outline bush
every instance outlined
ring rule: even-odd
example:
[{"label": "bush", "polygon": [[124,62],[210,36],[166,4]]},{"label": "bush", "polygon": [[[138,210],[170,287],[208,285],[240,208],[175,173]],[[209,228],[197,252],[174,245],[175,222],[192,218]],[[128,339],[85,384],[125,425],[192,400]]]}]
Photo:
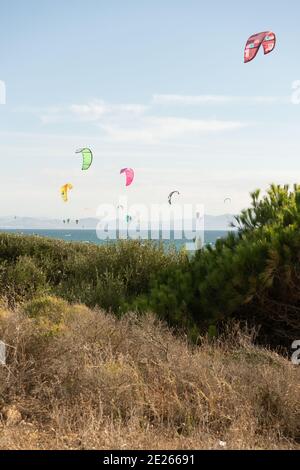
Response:
[{"label": "bush", "polygon": [[2,280],[1,285],[2,293],[8,300],[11,304],[28,299],[32,298],[37,295],[47,292],[48,288],[45,273],[39,268],[31,257],[25,255],[18,257],[14,265],[2,265]]},{"label": "bush", "polygon": [[45,317],[55,323],[60,323],[65,317],[68,313],[70,309],[69,304],[63,300],[55,297],[47,296],[43,296],[41,297],[37,297],[23,305],[22,309],[28,317],[33,319],[37,319],[41,317]]},{"label": "bush", "polygon": [[136,302],[139,309],[156,311],[171,323],[189,326],[193,336],[196,329],[200,330],[220,326],[231,318],[242,319],[250,325],[260,326],[259,341],[277,347],[289,348],[294,340],[300,337],[300,186],[295,186],[291,191],[287,186],[283,187],[272,185],[265,196],[260,199],[259,191],[252,193],[252,207],[242,212],[236,219],[238,231],[217,242],[214,248],[206,247],[187,263],[182,263],[174,269],[167,269],[161,272],[158,278],[152,280],[150,294]]},{"label": "bush", "polygon": [[185,257],[173,250],[166,253],[162,247],[150,242],[142,243],[138,241],[122,241],[112,244],[97,246],[88,246],[78,243],[69,243],[37,237],[27,237],[9,234],[0,234],[0,274],[2,293],[17,301],[30,298],[36,292],[38,296],[43,290],[72,302],[81,302],[92,307],[96,305],[119,314],[123,309],[123,304],[130,302],[139,295],[149,292],[150,279],[167,267],[180,265]]}]

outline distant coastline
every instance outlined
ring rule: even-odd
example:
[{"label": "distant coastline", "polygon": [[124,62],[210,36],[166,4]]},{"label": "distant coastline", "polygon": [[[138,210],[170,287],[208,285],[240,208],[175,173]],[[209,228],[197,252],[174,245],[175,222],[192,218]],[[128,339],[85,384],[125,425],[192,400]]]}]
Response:
[{"label": "distant coastline", "polygon": [[[65,230],[63,229],[72,230],[95,230],[99,221],[99,219],[91,217],[92,218],[86,218],[70,219],[69,223],[60,219],[26,217],[8,216],[6,217],[0,216],[0,230],[9,230],[13,229],[22,230]],[[219,231],[226,231],[230,230],[229,224],[233,221],[234,217],[232,214],[224,214],[220,215],[204,215],[204,227],[206,231],[216,230]]]},{"label": "distant coastline", "polygon": [[[77,242],[95,244],[100,245],[105,244],[108,242],[112,242],[115,240],[102,240],[98,238],[95,228],[91,229],[69,228],[66,227],[61,229],[50,229],[28,228],[0,228],[0,233],[10,233],[31,236],[32,235],[60,240],[64,240],[70,242]],[[209,244],[214,245],[217,239],[225,237],[228,233],[229,230],[204,230],[204,244]],[[175,241],[172,232],[169,240],[164,239],[161,235],[159,240],[154,240],[152,241],[163,242],[164,245],[169,246],[173,245],[179,249],[192,240],[182,239],[176,239]],[[141,240],[147,240],[146,234],[145,232],[143,237],[142,235]],[[151,240],[150,232],[147,239]],[[126,234],[124,234],[124,238],[126,238]]]}]

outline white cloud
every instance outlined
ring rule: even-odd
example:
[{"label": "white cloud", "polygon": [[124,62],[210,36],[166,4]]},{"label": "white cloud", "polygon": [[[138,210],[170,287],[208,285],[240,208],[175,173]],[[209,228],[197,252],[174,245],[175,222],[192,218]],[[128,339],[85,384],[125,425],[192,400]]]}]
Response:
[{"label": "white cloud", "polygon": [[157,143],[168,140],[205,133],[239,130],[247,125],[239,121],[230,120],[204,119],[195,119],[179,116],[159,116],[154,113],[154,109],[142,104],[113,104],[107,103],[101,100],[95,100],[87,104],[74,104],[68,107],[62,108],[51,108],[40,114],[40,118],[44,124],[53,124],[57,122],[88,122],[96,124],[102,131],[102,136],[110,141],[122,142]]},{"label": "white cloud", "polygon": [[89,122],[95,122],[105,118],[127,118],[125,119],[142,115],[147,111],[149,107],[145,105],[132,103],[126,104],[114,104],[108,103],[102,100],[94,100],[86,104],[73,104],[69,106],[63,106],[39,107],[29,106],[17,107],[13,109],[13,112],[18,113],[22,113],[36,115],[43,124],[52,124],[66,122],[80,122],[84,121]]},{"label": "white cloud", "polygon": [[163,133],[165,133],[169,136],[180,134],[187,132],[212,132],[239,129],[244,126],[242,123],[233,121],[207,120],[199,120],[183,118],[168,117],[166,118],[155,118],[150,121],[153,125]]},{"label": "white cloud", "polygon": [[105,103],[101,101],[97,101],[86,105],[72,105],[70,108],[71,113],[77,116],[79,119],[91,121],[97,120],[103,116],[108,113],[109,108],[108,107]]},{"label": "white cloud", "polygon": [[70,106],[70,112],[78,118],[82,120],[89,121],[96,121],[106,116],[111,117],[116,117],[121,115],[136,116],[144,114],[148,107],[140,104],[112,104],[106,103],[101,100],[96,100],[84,105],[74,105]]},{"label": "white cloud", "polygon": [[267,104],[286,103],[290,100],[286,97],[266,96],[241,96],[219,95],[188,95],[166,94],[154,94],[152,99],[152,103],[156,105],[171,105],[196,106],[208,104],[232,104],[236,103],[259,104]]},{"label": "white cloud", "polygon": [[[135,121],[134,128],[130,130],[118,131],[128,138],[130,132],[133,138],[137,132],[138,136],[143,134],[145,139],[149,137],[149,129],[142,131],[136,128],[139,120],[143,120],[148,116],[154,123],[154,120],[165,127],[167,121],[175,126],[174,134],[178,134],[176,129],[179,123],[180,129],[193,127],[209,130],[226,130],[236,127],[236,123],[229,122],[225,122],[214,124],[210,121],[194,121],[179,117],[156,117],[155,107],[163,105],[173,107],[187,107],[207,105],[246,104],[250,105],[277,104],[283,104],[290,103],[290,98],[286,97],[272,96],[242,96],[220,95],[191,95],[169,94],[153,94],[150,104],[131,103],[119,104],[109,103],[100,99],[96,99],[84,104],[74,104],[67,106],[55,106],[43,108],[33,107],[21,107],[13,109],[16,112],[34,114],[39,117],[40,121],[44,124],[87,122],[101,123],[103,130],[107,129],[110,135],[115,134],[120,127],[122,128],[122,123],[127,123]],[[164,120],[159,123],[159,119]]]},{"label": "white cloud", "polygon": [[238,130],[246,126],[238,121],[204,120],[200,120],[184,118],[168,117],[158,117],[150,116],[144,117],[129,124],[124,123],[100,124],[101,127],[111,139],[118,141],[139,141],[151,143],[157,143],[157,142],[193,134],[217,132]]}]

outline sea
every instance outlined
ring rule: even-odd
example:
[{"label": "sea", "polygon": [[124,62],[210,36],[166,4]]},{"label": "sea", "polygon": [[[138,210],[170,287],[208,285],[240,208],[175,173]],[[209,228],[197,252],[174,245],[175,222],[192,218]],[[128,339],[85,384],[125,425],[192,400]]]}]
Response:
[{"label": "sea", "polygon": [[[31,235],[67,241],[68,242],[79,242],[87,244],[92,244],[101,245],[111,243],[114,241],[109,238],[105,240],[98,238],[96,230],[80,229],[67,230],[67,229],[62,230],[48,229],[0,229],[0,232],[18,234],[30,236]],[[159,240],[152,240],[156,243],[162,243],[165,248],[174,247],[179,250],[188,246],[191,251],[194,243],[193,240],[181,239],[175,239],[174,235],[171,231],[171,236],[169,240],[167,240],[163,237]],[[218,239],[226,237],[229,231],[206,230],[203,235],[204,240],[202,240],[203,245],[214,245]],[[151,239],[151,233],[148,234],[148,239]],[[127,238],[125,233],[122,238]],[[145,237],[141,238],[145,240]]]}]

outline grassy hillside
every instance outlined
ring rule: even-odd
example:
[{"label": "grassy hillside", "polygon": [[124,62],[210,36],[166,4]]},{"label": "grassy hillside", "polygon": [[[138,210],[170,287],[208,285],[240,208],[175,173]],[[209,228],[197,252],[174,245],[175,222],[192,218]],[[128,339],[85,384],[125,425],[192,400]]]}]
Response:
[{"label": "grassy hillside", "polygon": [[258,449],[300,449],[300,404],[299,399],[300,369],[275,353],[252,345],[250,336],[233,328],[224,337],[212,342],[204,337],[196,348],[189,345],[184,337],[175,336],[153,316],[138,317],[129,314],[121,318],[51,297],[41,297],[27,302],[13,312],[3,306],[0,312],[0,336],[8,346],[7,366],[0,369],[0,449],[11,449],[94,449],[179,448],[192,449],[217,448]]},{"label": "grassy hillside", "polygon": [[187,333],[192,340],[196,341],[199,335],[209,331],[212,336],[222,332],[228,321],[234,319],[245,322],[260,331],[257,340],[260,344],[288,350],[293,342],[300,338],[300,188],[296,186],[292,189],[272,185],[265,196],[261,197],[259,191],[252,194],[252,206],[235,218],[239,231],[217,241],[215,248],[206,247],[190,258],[185,252],[168,251],[150,242],[124,241],[103,246],[94,246],[15,235],[0,234],[0,296],[6,299],[10,307],[43,294],[49,294],[61,297],[70,302],[80,302],[92,308],[97,306],[120,316],[131,310],[141,314],[153,312],[172,327]]},{"label": "grassy hillside", "polygon": [[125,303],[129,303],[139,295],[149,291],[151,278],[167,268],[172,268],[186,262],[186,256],[171,249],[167,254],[162,248],[150,242],[144,244],[138,241],[122,241],[100,246],[77,243],[68,243],[35,236],[26,236],[1,233],[0,238],[0,295],[6,298],[11,306],[19,302],[32,298],[38,294],[49,293],[62,297],[69,301],[81,302],[91,307],[98,305],[117,314],[122,311]]},{"label": "grassy hillside", "polygon": [[[42,448],[46,449],[181,448],[300,449],[300,367],[293,365],[289,358],[292,341],[300,339],[300,188],[272,187],[263,198],[256,191],[252,196],[252,206],[236,217],[239,232],[217,242],[216,247],[206,247],[192,257],[148,243],[131,241],[101,246],[92,246],[0,233],[0,338],[7,346],[7,364],[0,366],[0,449]],[[284,348],[285,356],[277,355]]]}]

